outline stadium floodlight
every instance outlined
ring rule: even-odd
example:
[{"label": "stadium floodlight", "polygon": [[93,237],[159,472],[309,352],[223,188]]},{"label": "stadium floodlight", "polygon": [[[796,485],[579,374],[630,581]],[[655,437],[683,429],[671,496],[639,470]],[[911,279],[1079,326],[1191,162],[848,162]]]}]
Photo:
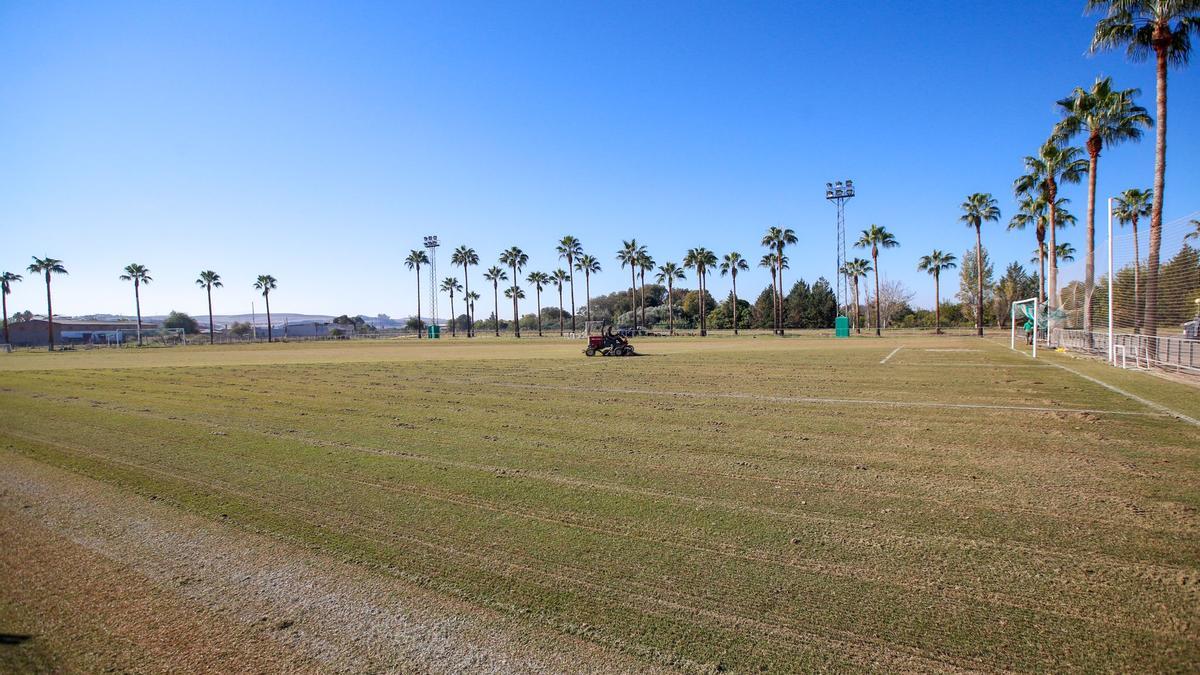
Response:
[{"label": "stadium floodlight", "polygon": [[838,282],[835,286],[836,302],[840,313],[843,304],[848,300],[849,281],[843,271],[846,261],[844,206],[846,201],[855,196],[855,191],[852,180],[848,179],[846,181],[826,182],[826,199],[835,203],[837,214],[836,237],[836,257],[835,278]]},{"label": "stadium floodlight", "polygon": [[[428,268],[429,277],[428,290],[429,297],[428,304],[431,314],[430,326],[436,326],[438,321],[438,293],[436,263],[437,255],[437,248],[440,246],[437,235],[428,235],[423,237],[423,242],[429,259]],[[418,323],[422,319],[418,316]]]}]

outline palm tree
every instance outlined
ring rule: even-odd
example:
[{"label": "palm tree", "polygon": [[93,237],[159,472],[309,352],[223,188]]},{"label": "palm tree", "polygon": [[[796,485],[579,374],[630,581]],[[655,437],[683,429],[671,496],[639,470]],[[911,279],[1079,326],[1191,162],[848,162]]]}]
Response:
[{"label": "palm tree", "polygon": [[772,283],[772,294],[771,303],[772,311],[773,331],[778,334],[778,316],[779,294],[777,283],[777,257],[775,253],[767,253],[762,256],[759,263],[759,267],[766,268],[770,271]]},{"label": "palm tree", "polygon": [[475,303],[482,297],[476,292],[473,291],[464,293],[464,297],[467,303],[467,312],[469,323],[471,324],[471,328],[468,332],[469,337],[474,335],[474,331]]},{"label": "palm tree", "polygon": [[706,287],[706,275],[708,269],[717,265],[717,256],[711,251],[702,247],[689,249],[684,259],[684,265],[695,269],[698,281],[698,296],[700,308],[700,336],[707,336],[707,313],[705,297]]},{"label": "palm tree", "polygon": [[543,336],[541,307],[540,300],[540,295],[545,285],[550,283],[552,279],[548,274],[538,271],[534,271],[527,274],[527,282],[534,286],[536,297],[537,315],[538,333],[539,337]]},{"label": "palm tree", "polygon": [[961,206],[963,213],[959,220],[975,229],[976,237],[977,298],[976,317],[977,336],[983,337],[983,274],[981,235],[981,225],[986,221],[995,222],[1000,220],[1001,215],[995,198],[989,193],[975,193],[968,196]]},{"label": "palm tree", "polygon": [[739,334],[738,327],[738,314],[736,280],[738,272],[748,270],[749,266],[745,259],[738,252],[731,252],[726,254],[720,264],[720,270],[721,276],[731,275],[733,303],[733,322],[735,335]]},{"label": "palm tree", "polygon": [[454,295],[455,291],[463,291],[463,285],[459,283],[457,279],[453,277],[447,277],[440,283],[440,290],[449,294],[451,313],[450,325],[452,333],[452,337],[456,337],[456,329],[457,319],[454,310]]},{"label": "palm tree", "polygon": [[11,344],[10,340],[7,307],[7,295],[11,294],[12,290],[12,284],[23,280],[22,275],[9,272],[4,272],[0,274],[0,304],[2,304],[4,339],[5,344]]},{"label": "palm tree", "polygon": [[207,270],[200,273],[195,283],[199,286],[206,289],[210,330],[210,344],[215,344],[213,313],[212,309],[211,292],[214,287],[219,288],[223,286],[220,275],[211,270]]},{"label": "palm tree", "polygon": [[1133,237],[1134,265],[1134,326],[1135,332],[1140,331],[1142,317],[1139,299],[1140,269],[1140,257],[1138,235],[1138,225],[1140,218],[1151,214],[1152,191],[1132,188],[1124,191],[1114,199],[1113,208],[1113,215],[1120,224],[1131,224]]},{"label": "palm tree", "polygon": [[[1009,230],[1023,230],[1030,225],[1034,226],[1038,248],[1035,254],[1039,256],[1035,263],[1038,267],[1038,302],[1039,306],[1046,301],[1046,259],[1044,254],[1046,250],[1046,233],[1049,221],[1049,210],[1045,197],[1032,194],[1019,195],[1018,208],[1008,226]],[[1069,199],[1060,197],[1056,201],[1055,211],[1058,228],[1076,223],[1076,218],[1065,209]]]},{"label": "palm tree", "polygon": [[1196,219],[1192,219],[1189,223],[1193,228],[1192,232],[1187,233],[1184,237],[1184,242],[1194,239],[1200,238],[1200,220]]},{"label": "palm tree", "polygon": [[564,335],[564,325],[565,323],[563,315],[564,311],[563,294],[563,287],[571,275],[565,270],[558,268],[549,276],[556,285],[559,297],[559,311],[558,324],[560,337]]},{"label": "palm tree", "polygon": [[[576,333],[575,317],[576,313],[573,274],[575,269],[574,262],[580,258],[583,254],[581,243],[575,236],[567,235],[560,240],[556,248],[560,258],[566,261],[570,282],[572,332]],[[562,326],[561,307],[560,299],[560,335]]]},{"label": "palm tree", "polygon": [[[525,299],[526,295],[523,290],[518,285],[514,284],[513,286],[506,288],[505,296],[513,300],[514,308],[517,306],[519,300]],[[520,337],[518,320],[516,317],[516,310],[514,310],[514,326],[515,336]]]},{"label": "palm tree", "polygon": [[53,329],[53,319],[51,289],[51,275],[56,274],[67,275],[67,271],[61,260],[48,257],[40,258],[33,256],[33,263],[26,268],[32,274],[44,274],[47,293],[47,319],[48,341],[48,350],[53,351],[54,342]]},{"label": "palm tree", "polygon": [[1074,254],[1076,253],[1076,249],[1069,242],[1061,242],[1056,247],[1056,252],[1055,256],[1058,261],[1063,262],[1073,262],[1075,259]]},{"label": "palm tree", "polygon": [[1100,12],[1105,15],[1097,23],[1091,46],[1092,52],[1124,46],[1128,57],[1134,61],[1143,61],[1153,52],[1156,66],[1156,118],[1155,171],[1153,188],[1145,301],[1143,324],[1150,335],[1156,335],[1159,262],[1161,243],[1162,214],[1165,185],[1167,114],[1167,65],[1182,67],[1187,64],[1190,53],[1189,33],[1200,32],[1200,3],[1195,0],[1087,0],[1088,12]]},{"label": "palm tree", "polygon": [[[941,334],[940,321],[940,275],[941,271],[957,267],[955,261],[957,256],[935,249],[931,254],[922,256],[917,267],[918,271],[925,271],[934,277],[935,283],[935,334]],[[982,314],[980,314],[980,325],[982,325]]]},{"label": "palm tree", "polygon": [[590,301],[590,275],[594,273],[598,273],[602,271],[599,261],[593,256],[587,254],[583,254],[578,257],[574,268],[578,271],[583,271],[585,275],[585,292],[587,295],[586,314],[589,325],[592,320]]},{"label": "palm tree", "polygon": [[874,267],[875,289],[875,326],[877,336],[881,336],[881,320],[878,254],[880,248],[893,248],[899,246],[898,242],[892,234],[883,227],[873,224],[867,230],[863,230],[859,239],[853,246],[860,248],[870,248]]},{"label": "palm tree", "polygon": [[648,327],[645,316],[646,309],[645,288],[645,272],[654,270],[655,261],[647,252],[643,250],[636,262],[639,272],[639,278],[641,289],[641,317],[643,327]]},{"label": "palm tree", "polygon": [[1077,87],[1070,96],[1057,102],[1063,118],[1056,127],[1056,132],[1065,142],[1080,134],[1086,136],[1085,148],[1088,154],[1088,196],[1087,209],[1083,321],[1085,331],[1092,331],[1092,300],[1094,286],[1094,244],[1096,180],[1099,156],[1105,145],[1114,146],[1122,142],[1140,140],[1143,128],[1150,128],[1153,123],[1145,108],[1132,102],[1141,92],[1137,89],[1114,90],[1110,77],[1098,77],[1090,90]]},{"label": "palm tree", "polygon": [[870,261],[860,258],[856,258],[845,263],[843,267],[842,273],[850,280],[854,296],[854,311],[855,327],[856,333],[861,333],[861,319],[859,309],[859,279],[866,277],[869,272],[873,269]]},{"label": "palm tree", "polygon": [[420,285],[421,277],[421,265],[427,265],[431,263],[425,250],[410,250],[410,254],[405,258],[404,263],[408,269],[415,270],[417,283],[416,287],[417,303],[417,335],[418,339],[422,339],[423,325],[423,320],[421,310],[421,289]]},{"label": "palm tree", "polygon": [[269,301],[269,293],[277,288],[277,281],[272,275],[259,275],[253,287],[260,290],[265,300],[268,326],[268,342],[273,342],[273,331]]},{"label": "palm tree", "polygon": [[[451,256],[451,264],[463,266],[464,278],[465,297],[470,296],[469,279],[469,265],[479,265],[479,258],[475,250],[469,247],[462,245],[455,249]],[[474,318],[473,309],[469,309],[467,313],[468,315],[468,324],[467,337],[474,337]]]},{"label": "palm tree", "polygon": [[622,249],[618,251],[616,258],[620,261],[622,267],[630,267],[631,277],[630,297],[634,332],[638,327],[636,292],[636,275],[640,258],[646,254],[645,247],[637,244],[636,239],[622,242]]},{"label": "palm tree", "polygon": [[493,283],[495,309],[494,312],[494,324],[495,336],[499,338],[498,315],[498,283],[508,279],[507,274],[501,267],[493,266],[488,269],[484,274],[484,279]]},{"label": "palm tree", "polygon": [[120,279],[126,281],[132,281],[135,293],[135,303],[137,322],[137,345],[142,347],[142,322],[140,310],[140,298],[139,287],[143,284],[149,284],[152,280],[149,274],[149,270],[143,265],[135,263],[131,263],[124,268],[124,274],[120,275]]},{"label": "palm tree", "polygon": [[[516,288],[520,272],[526,265],[528,261],[528,255],[523,252],[519,247],[514,246],[501,253],[499,262],[510,267],[512,271],[513,288]],[[523,294],[519,297],[515,294],[510,294],[506,292],[506,296],[512,298],[513,302],[514,332],[514,336],[520,338],[520,331],[518,309],[518,300],[524,297]]]},{"label": "palm tree", "polygon": [[770,227],[761,240],[762,245],[774,250],[776,256],[775,260],[777,268],[777,293],[778,301],[775,305],[775,332],[780,335],[784,335],[784,310],[783,303],[785,294],[783,278],[783,269],[782,264],[785,259],[783,251],[787,245],[795,244],[798,240],[793,230],[789,228]]},{"label": "palm tree", "polygon": [[[1056,247],[1057,214],[1056,209],[1059,183],[1079,183],[1088,167],[1088,161],[1082,158],[1082,152],[1078,147],[1060,145],[1052,135],[1040,148],[1037,156],[1028,156],[1023,160],[1028,173],[1014,180],[1014,191],[1018,196],[1030,193],[1037,193],[1044,197],[1048,206],[1048,223],[1049,245],[1051,249]],[[1057,262],[1051,257],[1048,269],[1049,294],[1048,303],[1051,309],[1058,307]]]},{"label": "palm tree", "polygon": [[656,280],[661,283],[667,283],[668,293],[669,335],[674,335],[673,289],[674,280],[682,280],[685,275],[683,269],[679,268],[674,262],[666,262],[658,267],[658,272],[656,276]]}]

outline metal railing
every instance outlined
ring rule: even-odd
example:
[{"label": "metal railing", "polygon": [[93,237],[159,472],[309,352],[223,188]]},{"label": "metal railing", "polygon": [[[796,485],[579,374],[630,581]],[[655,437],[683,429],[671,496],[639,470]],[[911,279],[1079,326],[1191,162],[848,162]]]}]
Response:
[{"label": "metal railing", "polygon": [[1200,341],[1178,336],[1152,336],[1130,333],[1115,333],[1110,336],[1107,332],[1077,330],[1073,329],[1057,329],[1055,333],[1056,343],[1066,349],[1103,356],[1115,366],[1126,368],[1156,369],[1200,375]]}]

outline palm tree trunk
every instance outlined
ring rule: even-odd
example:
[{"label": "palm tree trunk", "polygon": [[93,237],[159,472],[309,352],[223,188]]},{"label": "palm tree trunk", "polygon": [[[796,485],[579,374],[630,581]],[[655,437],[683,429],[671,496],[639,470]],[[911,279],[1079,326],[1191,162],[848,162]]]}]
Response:
[{"label": "palm tree trunk", "polygon": [[499,319],[498,314],[498,282],[494,281],[494,324],[495,336],[499,337],[499,332],[498,323]]},{"label": "palm tree trunk", "polygon": [[[940,335],[942,332],[940,326],[940,274],[935,273],[935,334]],[[980,329],[979,334],[982,335],[982,330]]]},{"label": "palm tree trunk", "polygon": [[674,334],[673,298],[673,283],[670,277],[668,275],[668,301],[669,323],[669,333],[672,337]]},{"label": "palm tree trunk", "polygon": [[[468,299],[468,305],[467,310],[468,320],[467,337],[472,337],[474,328],[473,311],[471,308],[471,304]],[[468,272],[468,266],[465,260],[463,264],[464,270],[464,298],[468,298],[470,294]]]},{"label": "palm tree trunk", "polygon": [[1088,139],[1089,165],[1086,239],[1084,294],[1083,326],[1090,344],[1093,325],[1092,298],[1094,290],[1095,242],[1095,199],[1099,153],[1101,148],[1099,137]]},{"label": "palm tree trunk", "polygon": [[[517,294],[514,291],[512,300],[513,302],[513,312],[514,320],[513,325],[514,337],[520,338],[519,314]],[[516,265],[512,265],[513,275],[513,287],[516,288],[518,284],[518,275]]]},{"label": "palm tree trunk", "polygon": [[772,310],[773,328],[775,333],[778,334],[778,297],[779,293],[776,279],[777,277],[777,271],[773,265],[771,269],[772,279]]},{"label": "palm tree trunk", "polygon": [[454,299],[453,290],[450,293],[451,314],[450,321],[450,325],[452,333],[452,337],[456,337],[456,318],[454,310]]},{"label": "palm tree trunk", "polygon": [[7,309],[6,294],[0,289],[0,303],[2,306],[4,340],[5,344],[10,344],[10,340],[8,318]]},{"label": "palm tree trunk", "polygon": [[636,297],[636,274],[633,266],[631,263],[631,285],[630,294],[632,314],[633,324],[633,330],[636,332],[638,325],[638,321]]},{"label": "palm tree trunk", "polygon": [[[590,301],[590,272],[585,271],[585,292],[587,295],[587,321],[589,325],[592,320]],[[574,304],[573,306],[573,317],[574,315]],[[574,320],[573,322],[573,328],[574,326]]]},{"label": "palm tree trunk", "polygon": [[211,298],[211,283],[207,287],[207,295],[208,311],[210,322],[210,345],[215,344],[214,325]]},{"label": "palm tree trunk", "polygon": [[1139,301],[1139,287],[1140,261],[1138,235],[1138,221],[1136,213],[1132,221],[1133,243],[1135,261],[1134,272],[1134,325],[1135,333],[1139,333],[1142,319],[1141,308]]},{"label": "palm tree trunk", "polygon": [[854,308],[855,330],[856,334],[861,334],[861,321],[859,299],[859,289],[856,275],[852,283],[854,295]]},{"label": "palm tree trunk", "polygon": [[778,288],[779,302],[776,307],[777,319],[777,334],[784,335],[784,291],[783,270],[782,266],[783,262],[783,250],[781,245],[777,250],[778,260],[777,259],[778,273]]},{"label": "palm tree trunk", "polygon": [[540,338],[543,336],[542,319],[540,301],[540,294],[541,290],[540,286],[535,287],[537,311],[538,334]]},{"label": "palm tree trunk", "polygon": [[698,272],[699,289],[700,321],[700,336],[707,336],[706,327],[706,320],[705,285],[705,276],[703,271]]},{"label": "palm tree trunk", "polygon": [[273,331],[271,318],[271,314],[269,304],[269,293],[264,295],[264,297],[268,322],[268,341],[269,343],[273,342]]},{"label": "palm tree trunk", "polygon": [[642,325],[646,327],[645,311],[646,307],[645,296],[645,279],[644,277],[645,271],[641,270],[639,274],[641,285],[640,297],[641,299],[641,315]]},{"label": "palm tree trunk", "polygon": [[877,253],[873,251],[874,272],[875,288],[876,292],[875,297],[875,327],[877,336],[881,336],[881,325],[880,292],[879,275]]},{"label": "palm tree trunk", "polygon": [[137,320],[137,342],[138,346],[142,346],[142,321],[140,311],[140,304],[139,283],[135,280],[134,286],[135,290],[135,308]]},{"label": "palm tree trunk", "polygon": [[53,335],[53,317],[51,291],[51,283],[50,272],[46,271],[45,276],[47,295],[47,318],[48,340],[48,351],[53,351],[54,342]]},{"label": "palm tree trunk", "polygon": [[[572,332],[576,333],[576,320],[575,322],[576,310],[574,288],[574,279],[573,275],[574,271],[573,260],[570,256],[567,257],[568,263],[570,282],[570,292],[572,312]],[[561,315],[562,306],[561,297],[561,287],[560,290],[560,330],[563,323]]]},{"label": "palm tree trunk", "polygon": [[421,301],[420,278],[421,277],[419,264],[416,267],[416,276],[417,282],[416,286],[417,292],[417,316],[418,322],[417,335],[418,339],[422,339],[423,326],[423,322],[421,314]]},{"label": "palm tree trunk", "polygon": [[[1055,202],[1057,194],[1057,187],[1053,180],[1047,180],[1048,212],[1048,234],[1049,238],[1047,259],[1048,271],[1047,305],[1051,309],[1056,309],[1060,304],[1058,300],[1057,267],[1056,226],[1057,212]],[[1050,330],[1048,324],[1046,332]]]},{"label": "palm tree trunk", "polygon": [[[562,337],[564,333],[564,321],[562,316],[563,312],[563,297],[561,280],[558,285],[558,292],[560,301],[559,303],[560,315],[558,319],[560,333],[560,337]],[[573,327],[573,333],[574,331],[574,325]]]},{"label": "palm tree trunk", "polygon": [[739,335],[738,326],[738,306],[737,301],[736,278],[736,271],[732,271],[733,310],[733,326],[735,335]]},{"label": "palm tree trunk", "polygon": [[[977,336],[983,337],[983,295],[981,239],[981,226],[977,223],[976,228],[977,240],[976,249],[977,285]],[[939,318],[937,331],[940,335],[940,320]],[[938,286],[938,280],[935,275],[935,286]],[[940,311],[940,302],[938,310]]]},{"label": "palm tree trunk", "polygon": [[[1156,58],[1156,110],[1157,116],[1155,158],[1155,169],[1150,228],[1144,314],[1142,325],[1144,334],[1155,337],[1157,330],[1157,309],[1159,266],[1161,239],[1162,215],[1165,181],[1167,113],[1167,45],[1164,41],[1155,44]],[[1155,31],[1156,41],[1162,31],[1162,27],[1156,26]],[[1153,341],[1151,341],[1150,357],[1154,358]]]}]

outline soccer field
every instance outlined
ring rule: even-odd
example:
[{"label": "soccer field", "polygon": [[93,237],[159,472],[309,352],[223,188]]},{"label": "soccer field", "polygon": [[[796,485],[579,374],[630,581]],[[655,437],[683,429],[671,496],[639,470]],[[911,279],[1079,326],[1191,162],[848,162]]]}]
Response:
[{"label": "soccer field", "polygon": [[846,340],[762,337],[634,340],[640,358],[585,358],[580,341],[498,339],[289,344],[0,355],[0,536],[1,632],[31,636],[19,645],[0,647],[0,669],[140,669],[215,663],[314,670],[606,671],[991,670],[1184,671],[1200,663],[1200,398],[1193,386],[1050,352],[1034,360],[996,339],[919,336]]}]

